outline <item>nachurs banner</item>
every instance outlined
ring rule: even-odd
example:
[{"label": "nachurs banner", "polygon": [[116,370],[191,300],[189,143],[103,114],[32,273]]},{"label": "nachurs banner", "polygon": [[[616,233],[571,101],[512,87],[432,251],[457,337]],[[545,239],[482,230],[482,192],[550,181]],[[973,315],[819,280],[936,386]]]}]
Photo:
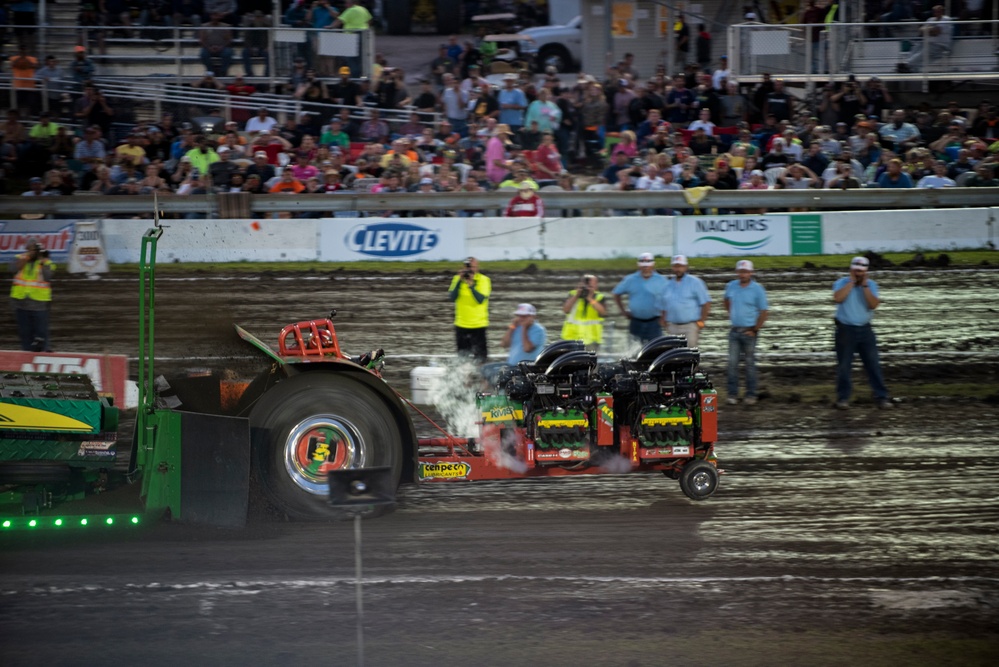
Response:
[{"label": "nachurs banner", "polygon": [[320,260],[325,261],[389,260],[399,261],[438,260],[459,260],[465,256],[465,229],[463,220],[447,218],[380,218],[344,219],[325,219],[320,222]]},{"label": "nachurs banner", "polygon": [[757,216],[684,216],[676,218],[677,230],[677,252],[693,256],[744,255],[790,255],[790,224],[788,215],[761,215]]}]

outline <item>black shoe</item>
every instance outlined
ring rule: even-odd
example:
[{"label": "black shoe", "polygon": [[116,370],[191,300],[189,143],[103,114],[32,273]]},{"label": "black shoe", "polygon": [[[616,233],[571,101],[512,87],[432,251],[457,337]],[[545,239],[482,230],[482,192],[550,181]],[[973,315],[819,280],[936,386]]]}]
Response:
[{"label": "black shoe", "polygon": [[906,63],[898,63],[896,69],[898,73],[911,73],[911,67]]}]

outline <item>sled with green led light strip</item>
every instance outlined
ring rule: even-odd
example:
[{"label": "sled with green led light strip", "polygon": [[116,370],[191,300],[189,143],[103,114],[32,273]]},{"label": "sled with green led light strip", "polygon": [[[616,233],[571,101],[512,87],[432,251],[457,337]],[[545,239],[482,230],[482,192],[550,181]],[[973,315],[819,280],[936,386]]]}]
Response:
[{"label": "sled with green led light strip", "polygon": [[113,465],[116,455],[118,411],[106,398],[99,396],[86,375],[49,373],[3,372],[0,376],[0,464],[21,461],[62,461],[85,467]]}]

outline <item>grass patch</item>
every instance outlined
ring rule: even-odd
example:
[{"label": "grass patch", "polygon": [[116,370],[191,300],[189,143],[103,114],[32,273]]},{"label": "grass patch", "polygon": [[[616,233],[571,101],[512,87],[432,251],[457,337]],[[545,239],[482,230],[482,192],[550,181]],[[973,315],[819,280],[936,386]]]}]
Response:
[{"label": "grass patch", "polygon": [[[360,261],[356,262],[240,262],[218,263],[177,263],[159,262],[157,270],[164,273],[182,272],[187,274],[209,273],[318,272],[345,271],[363,273],[401,274],[406,273],[453,273],[459,268],[459,263],[450,261]],[[526,260],[482,262],[481,269],[486,274],[518,273],[526,270],[557,273],[617,273],[635,270],[635,259],[628,257],[612,259]],[[806,265],[845,271],[852,255],[816,255],[812,256],[746,257],[753,260],[758,271],[803,269]],[[999,262],[999,252],[987,250],[962,250],[945,253],[949,256],[951,267],[973,267]],[[736,257],[691,257],[692,270],[719,270],[732,271]],[[887,253],[882,256],[896,265],[913,258],[914,252]],[[112,273],[136,273],[136,264],[121,264],[111,266]],[[668,259],[662,258],[659,262],[659,269],[668,269]],[[928,260],[944,253],[924,253]]]}]

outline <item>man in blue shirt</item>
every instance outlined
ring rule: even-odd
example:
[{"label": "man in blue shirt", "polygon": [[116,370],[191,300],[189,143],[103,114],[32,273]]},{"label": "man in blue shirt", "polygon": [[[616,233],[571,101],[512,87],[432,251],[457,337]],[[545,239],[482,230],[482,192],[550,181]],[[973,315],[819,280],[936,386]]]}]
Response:
[{"label": "man in blue shirt", "polygon": [[700,332],[704,327],[710,311],[711,299],[703,280],[688,273],[688,258],[680,253],[672,258],[672,270],[675,276],[668,281],[663,293],[663,303],[664,309],[663,320],[669,334],[686,336],[688,347],[697,347]]},{"label": "man in blue shirt", "polygon": [[[638,259],[638,270],[626,276],[611,292],[620,311],[629,321],[629,333],[642,344],[646,343],[662,335],[660,320],[662,316],[662,295],[667,283],[666,278],[655,271],[655,259],[651,253],[642,253]],[[628,295],[628,309],[623,304],[622,295]]]},{"label": "man in blue shirt", "polygon": [[879,408],[886,409],[893,407],[881,371],[876,339],[871,323],[874,311],[881,304],[877,284],[868,277],[869,260],[861,256],[853,258],[850,267],[850,275],[838,279],[833,286],[833,299],[837,306],[835,318],[836,325],[835,344],[837,358],[836,407],[844,410],[849,408],[849,399],[852,393],[851,370],[854,354],[858,352],[873,392],[875,401]]},{"label": "man in blue shirt", "polygon": [[755,351],[758,332],[763,326],[768,316],[768,303],[765,289],[753,277],[754,266],[750,260],[739,260],[736,265],[738,279],[730,281],[725,287],[724,306],[730,318],[731,328],[729,333],[727,377],[728,404],[738,403],[739,384],[738,367],[740,356],[744,356],[746,371],[746,393],[744,399],[745,405],[754,405],[757,401],[757,375],[755,363]]},{"label": "man in blue shirt", "polygon": [[515,365],[523,361],[533,361],[546,343],[546,331],[543,326],[536,322],[536,309],[533,305],[526,303],[520,303],[515,311],[513,321],[509,326],[502,340],[502,346],[510,350],[507,361],[508,365]]},{"label": "man in blue shirt", "polygon": [[528,103],[526,96],[523,91],[516,87],[517,75],[513,73],[508,73],[503,76],[504,87],[497,93],[497,99],[500,108],[499,123],[508,125],[512,131],[516,135],[524,123],[524,116]]}]

